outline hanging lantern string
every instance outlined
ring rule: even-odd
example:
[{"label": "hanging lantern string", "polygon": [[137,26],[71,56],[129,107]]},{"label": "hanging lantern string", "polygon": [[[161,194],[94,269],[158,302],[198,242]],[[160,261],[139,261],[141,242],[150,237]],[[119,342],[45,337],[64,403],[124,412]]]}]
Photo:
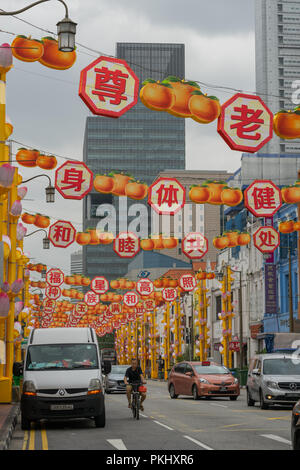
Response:
[{"label": "hanging lantern string", "polygon": [[[253,94],[261,96],[270,97],[283,98],[282,96],[273,94],[265,93],[259,93],[256,91],[242,90],[234,87],[230,87],[221,85],[214,85],[204,82],[197,80],[192,80],[195,82],[208,88],[212,89],[221,90],[226,93],[231,93],[231,91],[242,93],[246,93]],[[132,66],[138,67],[143,70],[153,73],[158,74],[162,77],[164,76],[165,72],[158,70],[153,69],[131,61],[127,60],[128,64]],[[106,53],[101,51],[95,50],[83,44],[76,42],[75,44],[98,55],[92,57],[104,56],[112,58],[116,58],[116,56],[111,54]],[[56,33],[40,27],[33,24],[14,15],[11,15],[12,17],[29,25],[44,32],[46,32],[54,36],[58,36]],[[293,104],[292,99],[286,96],[284,98],[289,101]],[[85,54],[90,55],[83,51],[76,49],[76,52],[80,52]],[[9,34],[13,34],[15,33],[5,32]],[[1,33],[5,31],[0,30]]]}]

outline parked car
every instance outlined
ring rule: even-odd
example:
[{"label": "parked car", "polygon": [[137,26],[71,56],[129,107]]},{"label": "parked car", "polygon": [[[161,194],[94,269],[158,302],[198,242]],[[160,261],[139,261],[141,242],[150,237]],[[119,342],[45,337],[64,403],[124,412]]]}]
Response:
[{"label": "parked car", "polygon": [[264,354],[258,355],[251,359],[249,368],[246,388],[247,392],[247,402],[248,406],[254,406],[255,402],[259,402],[261,409],[267,409],[270,405],[277,404],[295,404],[300,398],[300,359],[290,354],[277,354]]},{"label": "parked car", "polygon": [[291,425],[291,436],[292,446],[293,450],[300,450],[300,399],[295,405],[292,412]]},{"label": "parked car", "polygon": [[105,391],[108,395],[109,394],[113,392],[126,392],[126,386],[124,380],[125,373],[127,369],[131,365],[112,365],[111,367],[111,371],[105,378]]},{"label": "parked car", "polygon": [[226,367],[217,363],[208,361],[200,362],[181,362],[174,365],[169,375],[168,382],[168,390],[171,398],[175,399],[180,395],[185,395],[192,396],[196,400],[202,397],[228,397],[232,400],[236,400],[240,393],[239,382]]},{"label": "parked car", "polygon": [[[23,386],[21,400],[21,427],[25,430],[30,429],[31,421],[37,421],[43,419],[90,418],[94,419],[96,427],[105,427],[105,411],[104,394],[102,388],[102,373],[96,332],[91,328],[32,329],[29,337],[26,352],[25,363],[14,363],[14,375],[23,375]],[[110,363],[103,366],[108,374],[111,367]]]}]

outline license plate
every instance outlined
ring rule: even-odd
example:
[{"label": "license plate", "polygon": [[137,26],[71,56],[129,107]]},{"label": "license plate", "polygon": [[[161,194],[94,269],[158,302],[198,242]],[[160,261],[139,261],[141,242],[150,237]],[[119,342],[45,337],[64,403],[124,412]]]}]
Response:
[{"label": "license plate", "polygon": [[226,391],[227,391],[227,387],[220,387],[220,391],[223,391],[221,392]]},{"label": "license plate", "polygon": [[52,404],[54,405],[50,405],[50,409],[54,411],[65,410],[72,410],[74,409],[74,405],[72,404]]},{"label": "license plate", "polygon": [[300,397],[298,393],[295,394],[291,393],[287,393],[285,396],[288,398],[292,398],[299,399],[299,397]]}]

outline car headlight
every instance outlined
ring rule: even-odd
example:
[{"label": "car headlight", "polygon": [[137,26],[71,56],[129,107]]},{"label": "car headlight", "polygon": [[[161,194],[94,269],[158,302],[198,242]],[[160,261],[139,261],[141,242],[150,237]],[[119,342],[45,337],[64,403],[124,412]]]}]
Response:
[{"label": "car headlight", "polygon": [[91,379],[89,385],[87,394],[90,395],[96,394],[101,392],[101,384],[99,379]]},{"label": "car headlight", "polygon": [[209,383],[206,379],[202,378],[199,378],[200,383],[202,383],[209,384]]},{"label": "car headlight", "polygon": [[275,389],[273,388],[277,389],[279,388],[277,382],[271,381],[267,381],[266,383],[267,387],[271,388]]},{"label": "car headlight", "polygon": [[239,383],[239,380],[236,378],[234,378],[234,380],[233,384],[235,384]]},{"label": "car headlight", "polygon": [[36,388],[33,381],[25,381],[23,384],[23,394],[30,396],[36,396]]},{"label": "car headlight", "polygon": [[114,385],[117,384],[117,381],[113,380],[108,380],[108,384],[110,385]]}]

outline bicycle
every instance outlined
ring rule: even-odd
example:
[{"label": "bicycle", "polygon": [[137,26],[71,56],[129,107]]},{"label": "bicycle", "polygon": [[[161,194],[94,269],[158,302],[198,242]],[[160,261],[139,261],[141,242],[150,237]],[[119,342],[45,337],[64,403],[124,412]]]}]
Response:
[{"label": "bicycle", "polygon": [[140,400],[140,394],[138,390],[138,388],[143,384],[140,382],[134,382],[132,383],[128,384],[132,386],[132,403],[131,407],[133,415],[133,418],[139,420]]},{"label": "bicycle", "polygon": [[138,420],[139,418],[139,414],[141,401],[141,397],[140,393],[142,392],[146,392],[147,390],[143,383],[141,382],[133,382],[128,384],[132,386],[132,402],[131,406],[133,415],[133,419],[134,418]]}]

